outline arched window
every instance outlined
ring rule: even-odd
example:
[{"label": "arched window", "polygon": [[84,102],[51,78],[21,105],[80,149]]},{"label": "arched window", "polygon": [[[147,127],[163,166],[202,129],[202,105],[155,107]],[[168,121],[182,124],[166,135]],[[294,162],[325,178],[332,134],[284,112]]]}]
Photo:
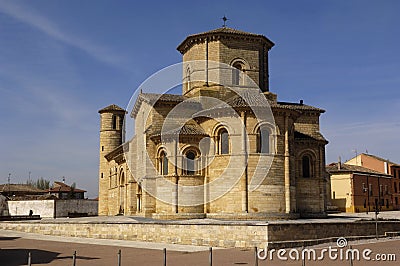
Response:
[{"label": "arched window", "polygon": [[309,156],[308,155],[304,155],[302,158],[302,177],[307,178],[311,177],[312,175],[311,171],[312,169],[311,160]]},{"label": "arched window", "polygon": [[115,129],[113,130],[117,129],[117,116],[113,115],[112,118],[112,129]]},{"label": "arched window", "polygon": [[217,150],[218,148],[217,153],[220,154],[229,154],[229,136],[228,131],[224,128],[218,131],[217,142],[218,143]]},{"label": "arched window", "polygon": [[235,85],[240,85],[241,83],[241,72],[243,71],[243,67],[242,63],[238,62],[237,62],[232,65],[233,66],[232,73],[232,84]]},{"label": "arched window", "polygon": [[184,171],[186,175],[194,175],[196,170],[195,164],[195,160],[196,156],[195,152],[191,151],[187,151],[185,155],[185,163],[186,161],[185,167],[185,171]]},{"label": "arched window", "polygon": [[121,172],[120,177],[120,186],[124,186],[125,184],[125,177],[124,172]]},{"label": "arched window", "polygon": [[159,171],[161,175],[168,175],[168,159],[167,155],[165,151],[161,151],[159,158]]},{"label": "arched window", "polygon": [[271,152],[273,144],[271,138],[272,137],[271,134],[270,129],[264,126],[261,126],[257,131],[257,143],[256,141],[257,146],[256,149],[258,153],[263,153],[268,154],[273,152]]}]

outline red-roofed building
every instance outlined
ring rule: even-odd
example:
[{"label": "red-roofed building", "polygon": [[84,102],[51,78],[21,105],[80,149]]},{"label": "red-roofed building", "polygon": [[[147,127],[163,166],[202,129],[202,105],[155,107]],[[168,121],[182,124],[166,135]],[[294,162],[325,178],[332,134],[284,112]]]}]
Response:
[{"label": "red-roofed building", "polygon": [[54,182],[53,187],[48,190],[49,194],[53,195],[60,199],[84,199],[84,194],[86,191],[81,189],[75,188],[66,184],[62,182]]},{"label": "red-roofed building", "polygon": [[391,194],[392,198],[391,200],[395,209],[400,211],[400,165],[396,163],[392,162],[387,159],[382,158],[375,155],[368,154],[362,153],[353,158],[346,162],[346,164],[361,166],[370,169],[377,171],[381,173],[387,174],[392,176],[391,181],[392,179],[392,187]]},{"label": "red-roofed building", "polygon": [[386,211],[393,210],[393,204],[391,198],[391,185],[392,177],[387,174],[360,166],[346,164],[338,163],[333,163],[326,166],[326,169],[330,176],[331,188],[331,201],[340,211],[347,212],[373,212],[377,206],[379,211]]}]

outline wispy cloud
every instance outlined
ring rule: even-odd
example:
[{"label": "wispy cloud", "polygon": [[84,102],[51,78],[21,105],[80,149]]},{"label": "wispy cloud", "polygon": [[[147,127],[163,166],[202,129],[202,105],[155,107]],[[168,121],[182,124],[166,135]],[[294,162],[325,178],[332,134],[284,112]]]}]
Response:
[{"label": "wispy cloud", "polygon": [[362,135],[367,136],[372,136],[381,137],[385,134],[393,133],[394,136],[397,136],[397,132],[399,131],[400,127],[400,123],[395,121],[387,121],[385,122],[360,122],[344,124],[339,124],[339,125],[327,127],[323,130],[325,134],[337,137],[340,136],[349,136],[353,137]]},{"label": "wispy cloud", "polygon": [[371,134],[375,134],[381,132],[392,131],[393,126],[393,122],[377,123],[371,122],[373,123],[366,123],[362,122],[364,123],[356,123],[342,124],[334,126],[330,126],[324,129],[324,132],[327,134],[337,136],[354,136],[355,134],[366,135]]},{"label": "wispy cloud", "polygon": [[327,148],[327,162],[336,161],[340,155],[343,160],[347,160],[355,156],[356,151],[361,152],[366,152],[367,150],[373,154],[386,158],[390,158],[394,161],[399,161],[397,145],[393,145],[398,142],[398,133],[400,129],[400,123],[397,121],[391,121],[387,120],[383,122],[377,121],[349,123],[335,123],[321,130],[330,142]]},{"label": "wispy cloud", "polygon": [[[87,124],[82,122],[89,117],[93,112],[80,99],[66,88],[70,83],[66,84],[62,82],[54,81],[53,79],[34,74],[23,70],[17,71],[0,67],[0,77],[5,76],[13,82],[7,85],[2,84],[0,87],[0,92],[6,94],[7,103],[15,107],[17,111],[25,113],[28,108],[30,113],[24,115],[41,115],[52,119],[53,123],[59,123],[68,126],[73,126],[87,130]],[[70,79],[74,79],[74,76],[70,76]]]},{"label": "wispy cloud", "polygon": [[56,26],[56,25],[46,18],[38,14],[34,11],[20,5],[18,5],[12,1],[0,1],[0,12],[8,15],[20,21],[25,23],[34,28],[59,41],[83,51],[98,61],[114,66],[121,67],[121,62],[123,57],[115,54],[104,47],[94,44],[89,41],[77,36],[74,36],[63,31]]}]

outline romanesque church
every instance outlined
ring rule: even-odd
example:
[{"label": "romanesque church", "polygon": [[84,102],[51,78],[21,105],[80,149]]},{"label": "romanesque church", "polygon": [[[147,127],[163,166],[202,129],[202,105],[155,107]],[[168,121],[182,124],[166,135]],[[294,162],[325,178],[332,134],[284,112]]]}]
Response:
[{"label": "romanesque church", "polygon": [[[133,215],[163,219],[213,218],[218,219],[294,219],[300,217],[322,217],[326,215],[327,195],[327,177],[325,169],[325,146],[327,142],[319,131],[319,117],[325,110],[307,105],[302,101],[295,103],[278,101],[277,95],[271,92],[269,86],[269,52],[275,44],[265,36],[224,27],[189,36],[176,48],[183,56],[181,71],[182,94],[140,92],[132,109],[127,111],[116,105],[110,105],[100,110],[99,215]],[[125,119],[135,120],[133,139],[125,140]]]}]

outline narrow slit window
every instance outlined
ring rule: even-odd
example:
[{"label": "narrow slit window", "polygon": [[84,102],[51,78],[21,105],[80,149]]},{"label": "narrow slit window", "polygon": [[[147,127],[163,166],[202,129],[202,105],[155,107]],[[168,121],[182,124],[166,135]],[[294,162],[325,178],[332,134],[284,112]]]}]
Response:
[{"label": "narrow slit window", "polygon": [[194,175],[196,170],[195,167],[195,162],[196,154],[192,151],[188,151],[185,156],[186,162],[186,174],[189,175]]},{"label": "narrow slit window", "polygon": [[304,157],[303,155],[302,162],[302,171],[303,177],[307,178],[311,177],[311,161],[309,156],[305,155]]},{"label": "narrow slit window", "polygon": [[229,154],[229,135],[226,129],[222,129],[219,133],[219,146],[220,154]]}]

